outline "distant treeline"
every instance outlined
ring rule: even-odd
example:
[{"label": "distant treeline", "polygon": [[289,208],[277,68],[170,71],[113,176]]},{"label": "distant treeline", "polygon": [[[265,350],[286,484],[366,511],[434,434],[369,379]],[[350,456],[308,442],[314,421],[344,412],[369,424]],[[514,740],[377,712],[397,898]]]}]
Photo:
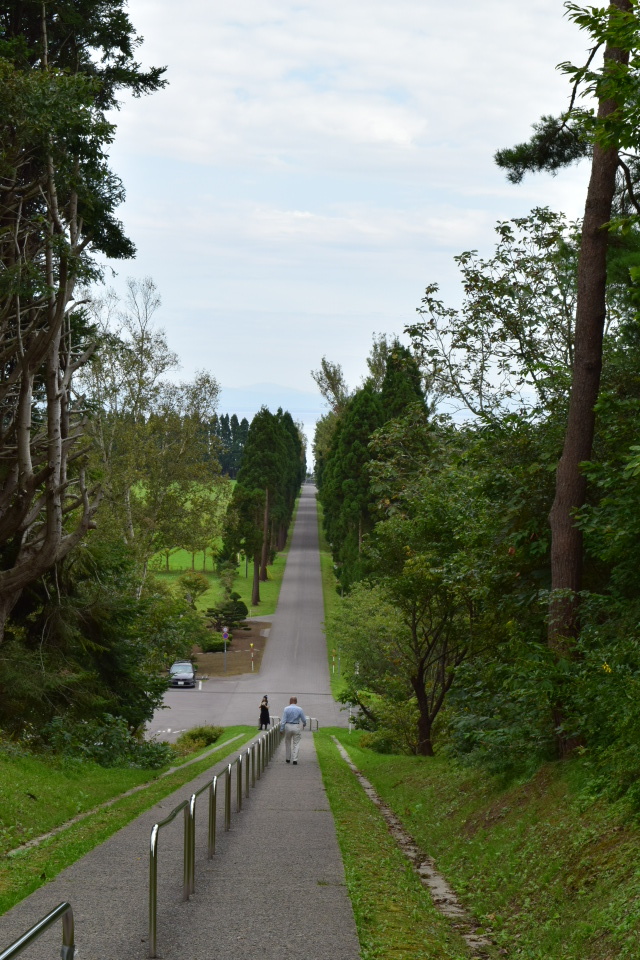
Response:
[{"label": "distant treeline", "polygon": [[211,438],[216,438],[218,442],[216,453],[216,458],[219,462],[223,474],[235,479],[242,463],[243,454],[249,430],[249,421],[245,418],[239,420],[236,414],[224,414],[219,416],[215,414],[209,424]]}]

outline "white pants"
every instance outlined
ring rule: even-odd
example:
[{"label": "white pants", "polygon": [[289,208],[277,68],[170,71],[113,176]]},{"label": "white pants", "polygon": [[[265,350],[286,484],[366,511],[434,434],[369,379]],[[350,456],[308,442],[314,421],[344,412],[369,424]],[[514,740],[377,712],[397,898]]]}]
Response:
[{"label": "white pants", "polygon": [[285,755],[287,760],[292,760],[297,763],[300,742],[303,728],[301,723],[285,723]]}]

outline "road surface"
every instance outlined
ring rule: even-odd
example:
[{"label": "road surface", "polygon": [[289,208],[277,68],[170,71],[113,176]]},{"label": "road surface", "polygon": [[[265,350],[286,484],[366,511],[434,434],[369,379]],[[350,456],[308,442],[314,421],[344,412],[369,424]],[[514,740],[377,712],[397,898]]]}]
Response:
[{"label": "road surface", "polygon": [[173,742],[182,730],[204,723],[218,725],[257,724],[260,700],[264,694],[268,694],[271,712],[278,717],[292,695],[296,695],[307,715],[318,719],[321,726],[347,726],[347,713],[333,699],[330,689],[326,642],[322,626],[324,618],[316,506],[316,487],[304,484],[302,491],[277,610],[273,616],[257,618],[271,621],[271,629],[259,673],[223,678],[213,678],[202,683],[202,689],[171,689],[165,694],[164,709],[158,710],[148,728],[148,735]]}]

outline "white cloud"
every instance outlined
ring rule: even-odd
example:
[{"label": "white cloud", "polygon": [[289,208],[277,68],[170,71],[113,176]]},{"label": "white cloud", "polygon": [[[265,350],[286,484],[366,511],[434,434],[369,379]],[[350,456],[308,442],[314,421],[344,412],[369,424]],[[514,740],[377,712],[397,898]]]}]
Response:
[{"label": "white cloud", "polygon": [[545,203],[578,215],[584,198],[584,171],[569,170],[557,178],[533,177],[514,189],[492,163],[494,151],[526,137],[531,125],[542,113],[558,111],[566,101],[567,83],[553,68],[559,60],[581,59],[585,39],[564,18],[557,0],[515,4],[510,0],[460,0],[454,7],[429,0],[305,0],[240,0],[232,6],[201,0],[130,0],[130,16],[146,41],[140,54],[144,63],[167,63],[170,87],[152,97],[123,103],[113,160],[129,192],[122,216],[139,249],[138,261],[121,272],[153,275],[163,293],[165,324],[187,370],[208,364],[222,382],[276,382],[311,390],[308,372],[324,352],[343,363],[357,381],[374,330],[400,331],[411,318],[427,282],[440,281],[446,298],[456,300],[458,280],[451,255],[472,247],[491,252],[494,223]]}]

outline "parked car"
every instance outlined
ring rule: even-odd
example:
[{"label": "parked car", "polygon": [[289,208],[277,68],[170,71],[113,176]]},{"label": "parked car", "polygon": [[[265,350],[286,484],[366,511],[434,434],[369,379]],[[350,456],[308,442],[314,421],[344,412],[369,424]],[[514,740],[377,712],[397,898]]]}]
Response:
[{"label": "parked car", "polygon": [[169,685],[172,687],[195,687],[196,681],[196,668],[190,661],[176,661],[169,669]]}]

